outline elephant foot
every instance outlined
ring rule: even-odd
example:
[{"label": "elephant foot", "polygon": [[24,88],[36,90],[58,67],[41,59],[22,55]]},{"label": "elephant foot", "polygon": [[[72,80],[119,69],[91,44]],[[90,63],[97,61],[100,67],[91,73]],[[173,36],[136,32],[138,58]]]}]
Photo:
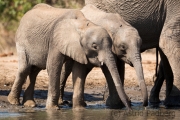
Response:
[{"label": "elephant foot", "polygon": [[65,100],[63,102],[63,99],[59,99],[58,104],[61,105],[65,105],[69,104],[69,102]]},{"label": "elephant foot", "polygon": [[69,102],[65,100],[66,101],[59,101],[58,103],[59,105],[63,105],[67,106],[72,107],[72,102]]},{"label": "elephant foot", "polygon": [[36,107],[36,104],[34,100],[25,100],[27,101],[23,102],[23,105],[27,107],[33,107],[31,108]]},{"label": "elephant foot", "polygon": [[10,93],[7,98],[10,103],[11,104],[16,105],[20,105],[19,98],[15,96],[14,96]]},{"label": "elephant foot", "polygon": [[165,104],[166,108],[173,107],[180,107],[180,96],[179,95],[177,96],[170,96],[166,97],[165,101],[164,102],[164,106]]},{"label": "elephant foot", "polygon": [[153,108],[155,108],[159,107],[159,103],[161,102],[158,96],[156,94],[156,96],[151,94],[149,98],[149,106]]},{"label": "elephant foot", "polygon": [[165,99],[164,104],[167,108],[170,107],[180,107],[180,87],[174,86],[173,87],[169,96],[168,94]]},{"label": "elephant foot", "polygon": [[[124,107],[125,107],[125,106],[119,98],[117,99],[112,98],[109,96],[106,100],[106,106],[110,107],[112,109],[120,109]],[[130,100],[129,101],[130,103]]]},{"label": "elephant foot", "polygon": [[46,104],[46,109],[51,110],[60,110],[60,107],[58,105]]},{"label": "elephant foot", "polygon": [[72,104],[73,108],[82,108],[80,107],[84,108],[88,105],[84,102],[81,104],[74,104],[73,102],[73,106]]},{"label": "elephant foot", "polygon": [[73,99],[73,108],[76,109],[80,109],[86,107],[87,105],[84,101],[84,100],[79,101],[79,99]]},{"label": "elephant foot", "polygon": [[58,97],[51,96],[49,94],[46,102],[46,109],[49,110],[59,110],[60,108],[58,105],[58,100],[60,100],[56,98]]},{"label": "elephant foot", "polygon": [[82,106],[76,106],[72,108],[74,109],[72,110],[79,110],[77,111],[81,110],[84,110],[86,108]]},{"label": "elephant foot", "polygon": [[58,102],[59,105],[65,105],[63,103],[63,99],[59,99]]},{"label": "elephant foot", "polygon": [[149,107],[152,108],[159,108],[159,103],[161,102],[149,102]]}]

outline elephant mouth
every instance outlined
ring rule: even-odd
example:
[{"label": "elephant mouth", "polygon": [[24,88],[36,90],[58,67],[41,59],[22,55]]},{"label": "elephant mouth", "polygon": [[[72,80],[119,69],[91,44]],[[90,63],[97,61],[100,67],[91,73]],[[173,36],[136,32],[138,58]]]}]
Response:
[{"label": "elephant mouth", "polygon": [[124,56],[122,57],[123,56],[119,57],[119,59],[130,65],[132,67],[134,67],[132,62],[128,59],[126,59],[128,58]]},{"label": "elephant mouth", "polygon": [[95,67],[101,67],[105,64],[102,60],[101,62],[97,57],[93,58],[90,58],[88,59],[89,63],[93,64]]},{"label": "elephant mouth", "polygon": [[125,62],[130,65],[132,67],[134,67],[132,63],[133,62],[131,62],[128,60]]},{"label": "elephant mouth", "polygon": [[102,62],[97,62],[99,63],[95,63],[94,66],[97,67],[101,67],[105,64]]},{"label": "elephant mouth", "polygon": [[104,64],[105,63],[101,61],[100,63],[99,61],[98,67],[102,67]]}]

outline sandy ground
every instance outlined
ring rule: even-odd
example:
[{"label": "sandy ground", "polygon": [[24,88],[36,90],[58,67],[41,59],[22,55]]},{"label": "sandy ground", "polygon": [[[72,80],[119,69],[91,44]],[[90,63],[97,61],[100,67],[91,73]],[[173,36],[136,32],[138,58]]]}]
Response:
[{"label": "sandy ground", "polygon": [[[13,56],[0,57],[0,108],[10,108],[11,105],[9,104],[7,100],[7,96],[9,93],[12,85],[15,79],[16,73],[18,68],[18,64],[17,55],[13,55]],[[100,68],[94,68],[89,74],[87,77],[85,88],[85,99],[88,105],[89,104],[101,104],[104,102],[103,99],[104,90],[105,82],[106,84],[105,78]],[[142,98],[140,89],[138,85],[137,79],[134,68],[133,68],[128,65],[126,65],[125,80],[125,90],[131,101],[136,102],[141,102]],[[34,96],[38,106],[41,107],[45,106],[46,98],[47,98],[48,78],[47,72],[48,71],[45,70],[41,71],[37,78],[35,89],[35,94]],[[147,85],[148,91],[149,93],[154,83],[152,78],[155,72],[155,60],[156,62],[155,54],[149,53],[143,53],[142,55],[142,59],[144,74],[146,83]],[[71,75],[70,75],[67,82],[65,89],[65,94],[64,99],[67,100],[71,100],[72,92],[72,90],[73,92]],[[161,91],[160,98],[162,100],[164,99],[165,93],[165,88],[163,87]],[[23,87],[24,90],[26,87],[26,83]],[[22,99],[23,92],[22,91],[21,98]]]}]

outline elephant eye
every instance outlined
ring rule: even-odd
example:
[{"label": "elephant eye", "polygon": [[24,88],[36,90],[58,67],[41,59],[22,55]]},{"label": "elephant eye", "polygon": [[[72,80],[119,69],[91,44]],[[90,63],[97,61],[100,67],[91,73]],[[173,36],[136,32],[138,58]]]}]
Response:
[{"label": "elephant eye", "polygon": [[124,48],[125,50],[125,46],[121,46],[123,50]]},{"label": "elephant eye", "polygon": [[120,45],[120,49],[122,50],[126,50],[126,46],[124,45]]},{"label": "elephant eye", "polygon": [[94,43],[93,42],[92,47],[95,49],[97,49],[97,45]]}]

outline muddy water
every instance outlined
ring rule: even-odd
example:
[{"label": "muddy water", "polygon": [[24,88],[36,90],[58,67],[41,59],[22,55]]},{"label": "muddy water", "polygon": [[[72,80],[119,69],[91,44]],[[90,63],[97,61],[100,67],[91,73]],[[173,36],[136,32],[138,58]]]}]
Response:
[{"label": "muddy water", "polygon": [[24,108],[17,110],[18,109],[12,110],[14,109],[2,110],[1,108],[0,113],[0,120],[59,120],[57,119],[64,120],[179,120],[180,118],[180,109],[163,109],[165,108],[153,109],[147,108],[145,111],[144,108],[137,106],[133,106],[133,111],[131,112],[126,111],[126,109],[117,110],[111,109],[109,109],[103,106],[91,105],[84,110],[82,110],[76,111],[78,110],[73,110],[70,108],[63,108],[60,110],[55,111],[51,110],[45,110],[44,108],[40,108],[28,109]]}]

